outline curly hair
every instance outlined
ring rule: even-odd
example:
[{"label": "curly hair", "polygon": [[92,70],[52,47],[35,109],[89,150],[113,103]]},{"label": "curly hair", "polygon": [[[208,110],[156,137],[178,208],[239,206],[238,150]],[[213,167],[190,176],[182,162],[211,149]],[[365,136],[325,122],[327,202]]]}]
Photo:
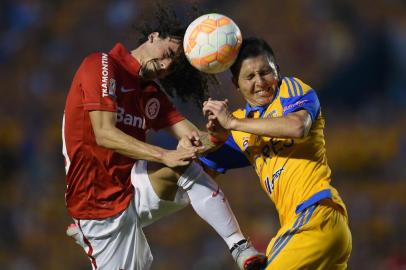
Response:
[{"label": "curly hair", "polygon": [[[209,87],[216,87],[219,83],[217,79],[214,75],[202,73],[193,67],[188,61],[185,55],[181,54],[175,65],[173,72],[159,81],[167,94],[172,97],[177,96],[183,101],[191,101],[201,107],[203,101],[209,96]],[[142,24],[135,28],[140,35],[138,42],[141,44],[148,40],[148,35],[153,32],[158,32],[161,38],[171,37],[182,41],[187,28],[172,9],[160,3],[157,3],[153,20],[146,21]],[[196,8],[192,6],[192,11],[190,16],[196,17],[198,12]]]}]

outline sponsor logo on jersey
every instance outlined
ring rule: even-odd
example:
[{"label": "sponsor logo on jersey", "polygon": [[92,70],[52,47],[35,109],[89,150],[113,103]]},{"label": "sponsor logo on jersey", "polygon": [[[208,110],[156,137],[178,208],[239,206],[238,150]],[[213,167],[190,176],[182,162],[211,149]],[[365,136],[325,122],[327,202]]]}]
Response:
[{"label": "sponsor logo on jersey", "polygon": [[300,100],[294,103],[295,104],[290,104],[284,107],[283,108],[283,112],[284,112],[291,109],[299,107],[301,107],[309,101],[307,100]]},{"label": "sponsor logo on jersey", "polygon": [[145,112],[146,116],[150,119],[155,119],[157,116],[159,112],[160,107],[160,103],[158,99],[156,98],[151,98],[147,103],[145,108]]},{"label": "sponsor logo on jersey", "polygon": [[109,95],[108,90],[108,77],[109,73],[108,68],[108,56],[106,53],[102,53],[102,57],[101,62],[102,62],[101,79],[102,97],[106,97]]},{"label": "sponsor logo on jersey", "polygon": [[133,88],[125,88],[123,85],[121,88],[121,92],[124,93],[132,92],[133,91],[137,89]]},{"label": "sponsor logo on jersey", "polygon": [[279,180],[280,176],[284,169],[283,165],[282,167],[275,171],[272,176],[272,179],[269,179],[268,175],[265,179],[265,184],[266,188],[270,195],[271,194],[272,194],[275,185],[277,180]]},{"label": "sponsor logo on jersey", "polygon": [[145,130],[146,128],[146,123],[145,118],[129,114],[125,112],[124,108],[120,107],[118,107],[117,110],[116,122],[118,123],[122,123],[125,125],[136,127]]},{"label": "sponsor logo on jersey", "polygon": [[113,97],[111,98],[115,98],[117,97],[116,94],[116,80],[113,78],[111,78],[109,82],[109,96]]}]

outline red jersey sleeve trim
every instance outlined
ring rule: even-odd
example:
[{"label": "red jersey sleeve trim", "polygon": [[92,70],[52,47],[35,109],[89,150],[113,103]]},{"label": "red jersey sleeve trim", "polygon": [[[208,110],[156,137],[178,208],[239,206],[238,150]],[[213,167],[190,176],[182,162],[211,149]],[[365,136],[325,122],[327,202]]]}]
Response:
[{"label": "red jersey sleeve trim", "polygon": [[116,112],[117,110],[116,106],[114,105],[110,105],[98,103],[86,103],[88,104],[84,104],[83,109],[84,107],[84,110],[90,111],[94,110],[103,111]]}]

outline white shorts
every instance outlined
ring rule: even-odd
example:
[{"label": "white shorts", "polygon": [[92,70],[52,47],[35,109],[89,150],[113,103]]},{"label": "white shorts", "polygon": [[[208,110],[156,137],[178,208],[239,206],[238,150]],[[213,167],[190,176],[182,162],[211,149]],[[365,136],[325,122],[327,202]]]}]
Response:
[{"label": "white shorts", "polygon": [[85,250],[91,261],[93,269],[106,270],[146,270],[150,268],[153,258],[148,243],[144,234],[142,228],[165,216],[175,212],[183,208],[189,204],[189,199],[183,190],[179,189],[173,202],[160,200],[152,188],[147,172],[147,161],[137,161],[132,169],[131,176],[131,180],[134,187],[134,197],[127,209],[115,216],[100,220],[74,220],[84,234],[84,241],[87,246]]}]

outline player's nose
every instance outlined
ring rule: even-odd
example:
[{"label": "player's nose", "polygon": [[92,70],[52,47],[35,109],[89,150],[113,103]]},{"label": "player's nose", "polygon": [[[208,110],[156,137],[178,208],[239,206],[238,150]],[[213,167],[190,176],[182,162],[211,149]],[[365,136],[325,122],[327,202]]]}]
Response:
[{"label": "player's nose", "polygon": [[258,86],[263,86],[265,83],[265,79],[260,75],[256,75],[255,78],[255,84]]},{"label": "player's nose", "polygon": [[161,60],[159,63],[158,77],[160,78],[164,78],[166,76],[170,73],[171,65],[172,67],[173,61],[171,60]]},{"label": "player's nose", "polygon": [[166,59],[162,59],[160,62],[160,69],[163,70],[168,70],[172,64],[173,62],[173,60],[169,58],[164,58]]}]

